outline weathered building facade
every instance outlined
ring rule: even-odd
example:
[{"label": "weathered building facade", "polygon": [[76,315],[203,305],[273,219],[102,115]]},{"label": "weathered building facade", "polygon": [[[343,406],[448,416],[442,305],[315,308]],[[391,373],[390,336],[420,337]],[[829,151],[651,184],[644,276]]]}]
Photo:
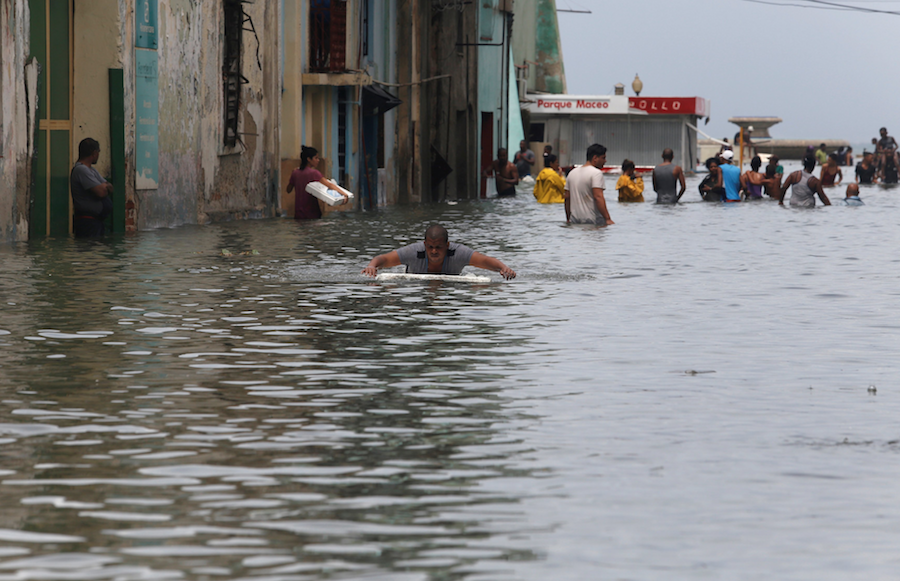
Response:
[{"label": "weathered building facade", "polygon": [[[479,173],[484,161],[481,147],[486,146],[488,161],[504,135],[492,121],[484,125],[483,118],[499,119],[505,125],[508,58],[504,57],[509,46],[510,2],[450,0],[301,0],[286,16],[282,148],[282,192],[292,168],[298,165],[301,145],[314,146],[325,160],[324,173],[359,195],[358,207],[367,208],[402,203],[478,197]],[[293,202],[292,195],[283,194],[282,205],[289,214]],[[486,70],[488,75],[483,83],[478,82]]]},{"label": "weathered building facade", "polygon": [[315,146],[324,160],[323,173],[358,194],[355,208],[480,196],[479,172],[507,138],[512,0],[195,0],[0,0],[0,239],[7,241],[69,235],[72,221],[68,177],[81,139],[92,136],[102,144],[97,169],[115,185],[113,230],[139,230],[238,218],[292,215],[294,197],[284,192],[291,170],[299,164],[301,145]]},{"label": "weathered building facade", "polygon": [[241,217],[273,215],[278,204],[279,35],[265,38],[266,31],[278,31],[278,4],[274,2],[244,3],[233,0],[214,2],[138,0],[4,0],[0,44],[2,48],[2,179],[0,183],[0,228],[5,241],[69,235],[71,218],[68,178],[81,139],[92,136],[102,144],[97,170],[115,184],[113,229],[144,229]]},{"label": "weathered building facade", "polygon": [[[27,30],[29,19],[27,0],[0,0],[0,241],[25,240],[28,232],[28,201],[27,192],[31,174],[30,158],[31,136],[35,133],[29,129],[35,115],[29,113],[29,108],[34,108],[34,89],[37,78],[35,66],[26,67],[28,38],[16,31]],[[30,79],[32,94],[27,91],[26,79]]]}]

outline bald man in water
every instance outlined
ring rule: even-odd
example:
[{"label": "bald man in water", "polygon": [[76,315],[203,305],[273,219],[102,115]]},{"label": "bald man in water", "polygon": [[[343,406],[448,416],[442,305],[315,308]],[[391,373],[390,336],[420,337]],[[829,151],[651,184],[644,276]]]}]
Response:
[{"label": "bald man in water", "polygon": [[[686,183],[684,173],[681,167],[673,164],[674,154],[673,150],[669,148],[665,148],[662,153],[663,163],[655,167],[652,174],[652,182],[654,190],[657,194],[657,204],[674,204],[678,202],[684,193],[686,188]],[[676,193],[676,186],[680,186],[680,190]]]},{"label": "bald man in water", "polygon": [[497,272],[507,279],[515,278],[516,273],[499,260],[479,253],[464,245],[457,243],[450,243],[447,230],[439,224],[433,224],[426,231],[424,240],[373,258],[362,273],[372,277],[376,276],[378,269],[397,266],[404,264],[407,268],[406,272],[416,274],[436,274],[459,275],[465,266],[469,265]]},{"label": "bald man in water", "polygon": [[841,201],[842,205],[849,206],[861,206],[865,204],[861,199],[859,195],[859,187],[856,183],[852,183],[848,185],[845,198]]}]

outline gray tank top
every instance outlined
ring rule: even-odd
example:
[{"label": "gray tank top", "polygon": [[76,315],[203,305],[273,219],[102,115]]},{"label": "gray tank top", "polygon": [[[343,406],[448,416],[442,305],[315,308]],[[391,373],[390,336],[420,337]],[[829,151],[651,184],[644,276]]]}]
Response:
[{"label": "gray tank top", "polygon": [[653,171],[657,196],[657,204],[672,204],[676,203],[677,199],[676,185],[677,181],[674,175],[675,164],[667,164],[655,167]]},{"label": "gray tank top", "polygon": [[810,208],[815,207],[815,190],[811,189],[808,184],[808,180],[813,177],[811,173],[801,170],[800,181],[792,185],[792,193],[790,203],[791,207]]}]

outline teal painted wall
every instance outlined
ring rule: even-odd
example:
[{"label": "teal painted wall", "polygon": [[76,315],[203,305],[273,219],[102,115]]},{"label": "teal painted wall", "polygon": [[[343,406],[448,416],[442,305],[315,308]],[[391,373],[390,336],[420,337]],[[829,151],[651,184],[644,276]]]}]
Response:
[{"label": "teal painted wall", "polygon": [[[484,6],[479,12],[479,29],[481,36],[480,42],[485,43],[478,47],[478,99],[479,111],[483,113],[493,113],[495,126],[493,130],[494,140],[492,152],[501,147],[510,148],[506,141],[508,137],[508,121],[507,117],[508,103],[508,58],[509,37],[505,32],[507,14],[499,11],[497,0],[483,0],[492,3],[494,9],[488,10]],[[485,40],[485,31],[489,27],[492,40]],[[479,121],[479,135],[482,129]]]},{"label": "teal painted wall", "polygon": [[518,92],[516,82],[516,75],[514,63],[512,61],[513,54],[511,46],[509,49],[510,60],[508,68],[509,87],[508,106],[508,137],[507,142],[512,150],[517,150],[519,142],[526,139],[523,126]]},{"label": "teal painted wall", "polygon": [[524,65],[526,60],[536,64],[529,64],[528,90],[556,94],[565,94],[567,90],[561,42],[555,0],[516,0],[514,9],[515,19],[512,44],[515,64]]}]

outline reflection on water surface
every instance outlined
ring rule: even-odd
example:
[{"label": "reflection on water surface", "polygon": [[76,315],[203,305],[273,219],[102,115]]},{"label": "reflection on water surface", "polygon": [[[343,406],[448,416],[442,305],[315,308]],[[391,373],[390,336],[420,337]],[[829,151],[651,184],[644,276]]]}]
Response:
[{"label": "reflection on water surface", "polygon": [[[2,248],[0,332],[0,480],[0,579],[538,579],[735,577],[846,578],[846,571],[885,576],[898,538],[894,508],[897,398],[893,394],[897,341],[895,192],[874,187],[861,193],[867,207],[796,211],[767,202],[730,207],[700,203],[693,182],[682,206],[610,205],[615,228],[566,227],[561,206],[545,207],[524,198],[335,216],[309,224],[272,220],[164,230],[100,242],[54,240]],[[372,256],[414,241],[434,219],[447,224],[453,238],[507,262],[520,278],[477,285],[446,283],[379,284],[357,274]]]}]

